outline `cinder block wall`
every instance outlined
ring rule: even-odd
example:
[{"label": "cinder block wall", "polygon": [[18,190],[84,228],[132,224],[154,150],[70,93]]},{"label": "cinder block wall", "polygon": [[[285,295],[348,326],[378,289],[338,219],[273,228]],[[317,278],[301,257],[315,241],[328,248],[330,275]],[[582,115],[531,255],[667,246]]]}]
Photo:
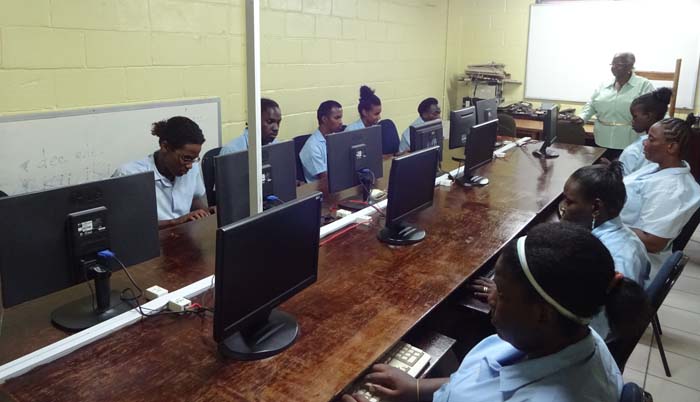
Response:
[{"label": "cinder block wall", "polygon": [[[222,98],[222,123],[224,142],[238,135],[245,125],[245,16],[243,0],[0,0],[0,114],[8,114],[216,96]],[[448,0],[262,0],[261,29],[262,37],[261,72],[263,94],[280,102],[284,116],[281,137],[288,138],[315,130],[315,110],[321,101],[334,98],[344,105],[346,124],[358,118],[356,108],[359,86],[365,82],[376,89],[383,102],[385,118],[393,118],[401,130],[414,119],[418,102],[426,96],[444,97]]]}]

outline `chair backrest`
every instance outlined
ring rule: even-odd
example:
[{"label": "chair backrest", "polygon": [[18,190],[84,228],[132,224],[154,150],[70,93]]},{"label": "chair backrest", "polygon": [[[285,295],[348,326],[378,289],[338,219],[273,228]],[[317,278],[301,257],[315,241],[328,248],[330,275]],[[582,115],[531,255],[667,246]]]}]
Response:
[{"label": "chair backrest", "polygon": [[672,82],[672,89],[673,93],[669,105],[669,115],[674,118],[679,81],[682,59],[677,59],[675,65],[675,71],[671,72],[642,71],[635,71],[636,75],[652,80],[661,81],[668,81]]},{"label": "chair backrest", "polygon": [[516,125],[515,121],[513,117],[507,114],[503,113],[498,113],[497,116],[498,122],[497,135],[502,136],[517,137],[517,132]]},{"label": "chair backrest", "polygon": [[673,240],[672,247],[672,251],[682,251],[685,247],[700,223],[700,208],[698,208],[685,225],[679,235]]},{"label": "chair backrest", "polygon": [[390,119],[380,120],[379,124],[382,130],[382,153],[386,155],[387,154],[394,154],[398,152],[400,142],[397,128],[394,122]]},{"label": "chair backrest", "polygon": [[625,384],[622,391],[620,402],[644,402],[644,392],[641,387],[640,387],[635,383],[629,383]]},{"label": "chair backrest", "polygon": [[1,191],[0,192],[0,198],[5,197],[9,196],[5,193],[6,192]]},{"label": "chair backrest", "polygon": [[303,166],[299,157],[299,154],[308,139],[312,134],[304,134],[306,135],[301,135],[294,137],[293,142],[294,140],[294,145],[296,157],[296,173],[297,181],[304,183],[306,182],[304,174]]},{"label": "chair backrest", "polygon": [[219,155],[221,148],[220,147],[209,150],[205,153],[202,159],[201,166],[204,184],[206,192],[208,205],[212,206],[216,205],[216,199],[214,187],[215,187],[215,180],[214,157]]},{"label": "chair backrest", "polygon": [[[682,252],[678,251],[672,254],[663,264],[651,283],[645,290],[651,309],[651,314],[650,318],[654,316],[680,275],[688,260],[688,257],[684,256]],[[625,338],[619,337],[606,341],[609,350],[616,362],[621,372],[623,371],[627,361],[639,341],[643,335],[650,321],[640,322],[633,330],[637,332]]]},{"label": "chair backrest", "polygon": [[582,124],[577,124],[567,121],[557,121],[557,132],[556,130],[557,137],[556,142],[568,144],[579,145],[585,145],[585,130]]}]

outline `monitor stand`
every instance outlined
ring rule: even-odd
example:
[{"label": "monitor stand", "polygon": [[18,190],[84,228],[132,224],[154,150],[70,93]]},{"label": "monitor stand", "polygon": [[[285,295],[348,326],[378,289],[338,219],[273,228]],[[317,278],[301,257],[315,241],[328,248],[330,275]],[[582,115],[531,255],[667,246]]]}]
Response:
[{"label": "monitor stand", "polygon": [[485,186],[489,184],[489,179],[485,177],[481,176],[468,174],[465,174],[455,179],[456,182],[465,187],[481,187]]},{"label": "monitor stand", "polygon": [[353,196],[339,201],[337,208],[355,212],[363,209],[373,204],[374,202],[370,197],[371,186],[374,184],[373,179],[374,176],[367,169],[367,172],[357,172],[358,180],[360,183],[362,192],[361,195]]},{"label": "monitor stand", "polygon": [[107,268],[98,265],[94,265],[87,270],[94,276],[94,297],[90,296],[82,298],[56,308],[51,314],[51,318],[54,325],[65,331],[72,332],[77,332],[90,327],[133,309],[134,305],[122,299],[120,293],[116,291],[111,291],[110,282],[111,271]]},{"label": "monitor stand", "polygon": [[533,156],[540,159],[551,159],[556,158],[560,155],[558,153],[548,148],[547,144],[545,142],[540,149],[532,152]]},{"label": "monitor stand", "polygon": [[247,361],[263,359],[279,353],[291,346],[299,334],[299,327],[297,321],[292,315],[277,309],[273,309],[265,321],[247,330],[238,331],[218,344],[218,350],[223,356],[239,360]]},{"label": "monitor stand", "polygon": [[417,243],[423,240],[426,236],[426,231],[419,228],[408,225],[403,222],[398,223],[390,226],[385,226],[378,234],[378,239],[382,242],[392,245],[403,246]]}]

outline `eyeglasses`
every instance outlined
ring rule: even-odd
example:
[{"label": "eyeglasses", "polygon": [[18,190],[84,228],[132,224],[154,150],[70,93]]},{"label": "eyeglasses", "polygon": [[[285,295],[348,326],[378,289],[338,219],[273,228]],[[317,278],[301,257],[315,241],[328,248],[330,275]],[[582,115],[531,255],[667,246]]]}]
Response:
[{"label": "eyeglasses", "polygon": [[632,64],[628,63],[614,62],[615,63],[610,63],[610,66],[619,67],[627,67],[631,65]]},{"label": "eyeglasses", "polygon": [[181,163],[187,165],[187,164],[191,164],[199,162],[202,159],[199,157],[192,158],[192,157],[187,155],[183,155],[179,152],[175,151]]}]

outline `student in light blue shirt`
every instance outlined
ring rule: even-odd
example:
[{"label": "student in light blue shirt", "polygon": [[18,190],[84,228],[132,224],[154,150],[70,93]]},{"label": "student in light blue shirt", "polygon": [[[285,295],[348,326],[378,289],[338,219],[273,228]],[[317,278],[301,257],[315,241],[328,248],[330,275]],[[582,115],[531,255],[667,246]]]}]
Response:
[{"label": "student in light blue shirt", "polygon": [[632,128],[636,133],[645,133],[636,140],[636,141],[625,148],[619,157],[619,161],[623,163],[624,175],[628,175],[633,172],[638,170],[650,162],[645,158],[643,151],[643,141],[648,138],[647,132],[653,124],[663,119],[667,112],[669,103],[672,96],[672,90],[668,88],[662,87],[650,93],[645,94],[635,98],[630,107],[630,112],[632,116]]},{"label": "student in light blue shirt", "polygon": [[[395,368],[382,364],[373,365],[373,372],[364,378],[371,392],[380,397],[391,397],[392,401],[475,402],[484,401],[553,401],[564,402],[587,401],[616,402],[620,399],[623,381],[620,371],[602,339],[587,324],[605,303],[621,303],[628,287],[644,293],[634,282],[622,280],[615,274],[613,260],[604,245],[587,230],[578,225],[562,222],[537,225],[525,236],[510,242],[496,262],[494,279],[498,290],[488,296],[492,312],[491,320],[498,334],[486,338],[469,352],[456,372],[448,378],[415,379]],[[361,395],[343,395],[343,402],[367,402]]]},{"label": "student in light blue shirt", "polygon": [[[425,122],[435,120],[440,118],[441,111],[437,99],[430,97],[432,98],[427,98],[420,102],[418,109],[419,116],[410,126],[416,126]],[[407,127],[401,135],[401,139],[399,147],[399,153],[403,153],[410,150],[410,127]]]},{"label": "student in light blue shirt", "polygon": [[[591,230],[592,234],[604,244],[613,258],[616,271],[643,287],[647,286],[650,280],[650,262],[644,245],[632,230],[623,224],[619,214],[625,204],[626,196],[625,186],[623,182],[622,167],[620,161],[614,161],[607,166],[601,165],[586,166],[579,169],[572,174],[564,186],[563,197],[559,207],[562,220],[578,224]],[[590,324],[602,338],[611,339],[616,336],[611,331],[605,312],[600,312]]]},{"label": "student in light blue shirt", "polygon": [[152,154],[143,159],[127,163],[117,168],[112,177],[151,171],[155,174],[156,199],[159,225],[159,230],[193,220],[197,220],[209,215],[206,199],[206,195],[199,163],[201,148],[205,140],[201,130],[196,123],[186,117],[177,116],[153,124],[152,135],[159,137],[160,148]]},{"label": "student in light blue shirt", "polygon": [[375,95],[374,90],[365,85],[360,87],[360,96],[358,104],[358,112],[361,118],[346,127],[344,131],[349,131],[358,130],[378,124],[381,118],[381,112],[382,110],[381,101],[378,96]]},{"label": "student in light blue shirt", "polygon": [[[282,119],[282,115],[279,105],[273,100],[265,98],[261,98],[261,122],[260,126],[261,136],[261,143],[263,146],[271,143],[275,143],[278,134]],[[246,127],[240,136],[230,141],[221,148],[219,155],[223,155],[246,150],[248,149],[248,128]]]},{"label": "student in light blue shirt", "polygon": [[672,242],[680,233],[700,205],[700,187],[691,173],[689,165],[681,158],[687,148],[691,133],[690,120],[685,121],[675,118],[668,118],[656,123],[650,128],[648,138],[643,142],[645,156],[651,162],[624,178],[628,199],[620,214],[623,222],[630,227],[645,245],[654,273],[671,253]]},{"label": "student in light blue shirt", "polygon": [[342,124],[343,111],[342,106],[337,102],[333,100],[328,100],[321,103],[317,111],[318,128],[307,140],[300,152],[299,155],[303,169],[305,179],[308,183],[322,180],[321,187],[322,192],[326,190],[327,155],[325,137],[330,134],[342,131],[343,122]]}]

